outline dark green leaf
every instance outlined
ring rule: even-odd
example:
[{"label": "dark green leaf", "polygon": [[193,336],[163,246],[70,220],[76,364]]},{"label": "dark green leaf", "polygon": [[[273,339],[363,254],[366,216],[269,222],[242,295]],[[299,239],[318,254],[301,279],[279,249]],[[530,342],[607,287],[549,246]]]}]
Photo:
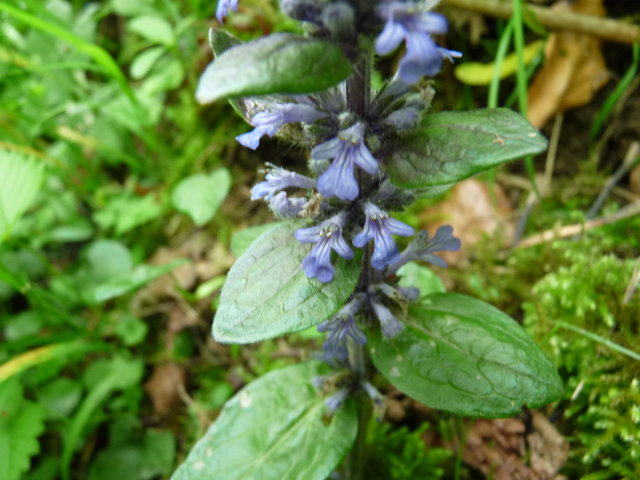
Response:
[{"label": "dark green leaf", "polygon": [[224,30],[220,29],[210,28],[209,33],[209,43],[213,53],[216,58],[228,49],[241,43],[239,39],[230,33]]},{"label": "dark green leaf", "polygon": [[375,365],[396,388],[431,407],[471,416],[490,417],[502,417],[516,414],[524,404],[534,407],[544,405],[561,396],[563,391],[561,380],[554,366],[534,342],[513,319],[488,304],[464,295],[448,293],[438,293],[427,297],[410,308],[405,330],[392,340],[382,339],[379,334],[370,337],[371,353]]},{"label": "dark green leaf", "polygon": [[23,396],[23,388],[20,382],[15,380],[11,380],[0,383],[0,477],[4,480],[19,480],[24,472],[29,468],[31,456],[39,452],[40,448],[37,438],[44,430],[44,408],[40,405],[26,400]]},{"label": "dark green leaf", "polygon": [[304,223],[291,221],[283,223],[269,230],[256,239],[231,268],[221,294],[219,306],[215,316],[212,333],[217,341],[225,343],[250,343],[305,329],[318,324],[332,316],[344,304],[355,288],[360,270],[360,262],[358,258],[348,261],[339,258],[335,263],[335,277],[331,282],[323,284],[316,279],[308,279],[301,269],[301,262],[311,249],[311,245],[299,243],[294,237],[294,231]]},{"label": "dark green leaf", "polygon": [[196,444],[186,460],[172,476],[172,480],[276,480],[289,479],[324,480],[338,464],[354,441],[357,430],[357,416],[351,402],[347,402],[330,418],[324,419],[325,410],[324,399],[312,386],[311,379],[321,373],[320,365],[316,362],[291,366],[270,372],[247,386],[226,403],[219,417],[202,439]]},{"label": "dark green leaf", "polygon": [[201,77],[196,94],[197,101],[206,104],[227,97],[281,93],[293,94],[320,91],[335,85],[349,76],[351,72],[351,64],[338,47],[322,40],[281,33],[272,35],[228,49],[214,60],[207,68]]},{"label": "dark green leaf", "polygon": [[402,187],[415,189],[432,186],[449,184],[459,181],[477,173],[512,160],[544,151],[547,145],[546,139],[520,115],[510,110],[500,108],[477,110],[462,112],[444,112],[428,115],[424,119],[420,132],[411,140],[404,139],[388,160],[387,169],[394,184]]}]

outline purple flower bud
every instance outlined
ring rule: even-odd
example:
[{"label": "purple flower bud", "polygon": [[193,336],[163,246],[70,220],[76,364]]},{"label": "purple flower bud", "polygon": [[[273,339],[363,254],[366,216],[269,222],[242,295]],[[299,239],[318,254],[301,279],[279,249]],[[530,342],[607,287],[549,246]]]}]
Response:
[{"label": "purple flower bud", "polygon": [[308,200],[308,199],[299,197],[287,198],[286,192],[280,192],[269,202],[269,207],[276,217],[281,219],[290,218],[294,218],[298,216],[305,206]]},{"label": "purple flower bud", "polygon": [[406,46],[406,53],[399,65],[398,75],[403,82],[410,84],[417,82],[424,75],[434,75],[440,70],[443,57],[450,58],[462,56],[460,52],[450,51],[437,46],[431,38],[431,34],[441,34],[447,31],[447,20],[441,15],[426,11],[434,6],[436,2],[427,2],[426,6],[413,2],[388,1],[378,8],[378,13],[386,22],[384,29],[378,37],[375,44],[376,52],[382,55],[389,53],[397,48],[404,39]]},{"label": "purple flower bud", "polygon": [[399,334],[404,329],[404,325],[397,319],[387,307],[374,301],[371,301],[371,305],[377,318],[380,322],[383,334],[386,338],[391,338]]},{"label": "purple flower bud", "polygon": [[358,294],[347,304],[330,320],[319,324],[317,328],[319,332],[329,332],[326,340],[323,345],[324,356],[327,361],[335,360],[343,363],[347,361],[348,355],[348,351],[347,342],[349,338],[355,343],[361,345],[366,344],[367,340],[366,336],[358,327],[354,318],[359,312],[365,303],[366,295],[362,294]]},{"label": "purple flower bud", "polygon": [[271,164],[267,164],[269,168],[264,181],[257,184],[251,189],[251,199],[256,200],[264,197],[268,200],[272,200],[275,195],[283,189],[293,187],[305,189],[311,189],[315,188],[316,184],[315,180],[305,176],[284,169]]},{"label": "purple flower bud", "polygon": [[393,112],[383,120],[383,124],[390,126],[396,130],[410,129],[416,126],[420,118],[420,112],[416,108],[410,107],[405,107]]},{"label": "purple flower bud", "polygon": [[321,8],[317,0],[280,0],[280,9],[287,15],[292,18],[301,21],[303,21],[320,24]]},{"label": "purple flower bud", "polygon": [[365,225],[363,231],[356,236],[353,241],[354,246],[361,248],[373,239],[374,243],[374,251],[371,259],[371,263],[374,268],[379,270],[392,263],[398,260],[399,252],[397,247],[391,235],[410,236],[415,232],[413,228],[395,219],[389,217],[387,213],[371,203],[367,202],[364,209],[366,216]]},{"label": "purple flower bud", "polygon": [[303,122],[308,123],[312,123],[319,119],[327,116],[327,114],[316,109],[312,106],[294,103],[289,103],[285,104],[275,104],[267,110],[262,111],[256,114],[252,117],[251,122],[255,129],[247,133],[237,136],[236,140],[242,145],[253,150],[257,149],[261,138],[265,135],[272,137],[280,127],[288,123]]},{"label": "purple flower bud", "polygon": [[354,10],[350,5],[344,2],[337,2],[335,3],[331,3],[324,7],[322,14],[323,23],[326,28],[335,35],[347,34],[353,31],[354,27]]},{"label": "purple flower bud", "polygon": [[342,234],[342,229],[344,222],[344,214],[341,213],[314,227],[300,229],[296,230],[295,235],[296,239],[302,243],[311,243],[315,244],[309,254],[302,262],[302,269],[309,278],[317,277],[320,282],[326,283],[332,280],[334,275],[334,268],[331,262],[331,250],[335,250],[340,256],[346,259],[351,259],[354,255],[344,238]]},{"label": "purple flower bud", "polygon": [[354,200],[359,195],[359,189],[354,174],[354,164],[372,175],[378,174],[378,163],[369,151],[364,142],[364,124],[358,123],[339,133],[337,137],[327,141],[315,147],[310,154],[313,160],[334,159],[328,169],[318,177],[318,190],[325,197],[335,196],[343,200]]},{"label": "purple flower bud", "polygon": [[344,402],[347,398],[349,394],[349,390],[346,388],[341,388],[336,391],[337,392],[325,400],[325,404],[331,412],[336,412]]},{"label": "purple flower bud", "polygon": [[218,0],[216,12],[216,16],[219,22],[222,23],[224,18],[229,15],[229,11],[237,12],[238,6],[239,0]]},{"label": "purple flower bud", "polygon": [[416,287],[406,287],[400,286],[399,285],[398,290],[403,296],[407,301],[413,301],[417,300],[420,294],[420,290]]},{"label": "purple flower bud", "polygon": [[373,408],[374,417],[378,422],[382,422],[386,408],[383,395],[379,392],[377,388],[373,386],[370,382],[365,381],[360,384],[361,388],[362,388],[373,403],[374,409]]}]

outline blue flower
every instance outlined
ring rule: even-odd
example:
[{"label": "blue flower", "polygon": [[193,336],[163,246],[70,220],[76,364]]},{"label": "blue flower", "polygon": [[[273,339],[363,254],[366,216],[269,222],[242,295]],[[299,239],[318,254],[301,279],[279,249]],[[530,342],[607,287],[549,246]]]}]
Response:
[{"label": "blue flower", "polygon": [[216,12],[216,17],[221,24],[223,20],[228,15],[230,10],[236,12],[238,8],[238,4],[239,0],[218,0]]},{"label": "blue flower", "polygon": [[374,251],[371,259],[371,263],[374,268],[379,270],[392,263],[398,260],[399,252],[397,247],[391,235],[411,236],[414,232],[413,228],[395,219],[389,217],[387,213],[371,203],[367,202],[364,208],[366,219],[363,231],[356,236],[353,241],[354,246],[361,248],[373,239],[374,243]]},{"label": "blue flower", "polygon": [[251,189],[251,199],[256,200],[261,198],[265,198],[270,201],[277,193],[286,188],[293,187],[305,189],[311,189],[315,188],[316,184],[315,180],[300,174],[283,169],[272,164],[268,164],[269,169],[264,181],[257,184]]},{"label": "blue flower", "polygon": [[367,343],[367,339],[365,335],[358,327],[355,321],[354,317],[362,308],[366,299],[366,295],[361,293],[354,296],[354,298],[347,304],[330,320],[319,324],[317,328],[319,332],[329,332],[326,340],[323,345],[324,356],[326,360],[330,361],[335,360],[339,362],[347,362],[348,354],[347,342],[349,338],[356,344],[363,345]]},{"label": "blue flower", "polygon": [[348,245],[342,235],[342,228],[344,221],[344,214],[341,213],[332,217],[328,220],[317,226],[295,230],[295,238],[302,243],[311,243],[315,244],[308,256],[302,262],[302,269],[309,278],[317,277],[320,282],[326,283],[332,280],[334,275],[334,268],[331,262],[331,249],[335,250],[340,256],[346,259],[353,259],[353,252]]},{"label": "blue flower", "polygon": [[261,138],[265,135],[272,137],[280,127],[288,123],[303,122],[308,123],[312,123],[319,119],[327,116],[327,114],[319,111],[310,105],[291,103],[286,104],[275,104],[270,108],[256,114],[252,117],[251,122],[255,129],[247,133],[237,136],[236,140],[242,145],[253,150],[257,149]]},{"label": "blue flower", "polygon": [[396,272],[400,267],[409,262],[415,260],[419,260],[427,262],[443,268],[447,267],[447,262],[433,254],[442,251],[458,251],[461,247],[461,240],[453,235],[453,227],[449,225],[445,225],[438,228],[435,235],[430,240],[427,231],[421,231],[415,236],[397,260],[388,269],[389,273]]},{"label": "blue flower", "polygon": [[379,15],[386,21],[385,27],[376,40],[375,47],[378,54],[383,55],[395,50],[404,39],[406,47],[406,53],[399,65],[398,74],[402,81],[408,84],[412,84],[420,80],[423,75],[431,76],[436,74],[441,68],[443,58],[461,57],[461,53],[438,47],[432,39],[430,34],[442,34],[447,32],[447,20],[441,15],[426,11],[433,6],[434,2],[427,2],[426,8],[414,2],[388,1],[378,8]]},{"label": "blue flower", "polygon": [[373,176],[378,173],[378,163],[364,143],[364,134],[365,128],[362,123],[358,123],[339,133],[337,137],[327,141],[315,147],[311,153],[312,160],[334,159],[328,169],[322,173],[318,179],[318,190],[325,197],[335,196],[343,200],[354,200],[359,195],[359,189],[354,174],[354,164]]},{"label": "blue flower", "polygon": [[381,304],[371,300],[371,305],[376,316],[380,322],[383,334],[386,338],[391,338],[399,334],[404,329],[404,325],[396,318],[388,308]]},{"label": "blue flower", "polygon": [[[424,238],[426,245],[422,248],[415,248],[415,254],[417,259],[428,262],[441,267],[446,268],[447,264],[444,260],[434,255],[435,252],[446,251],[458,251],[461,247],[461,242],[459,238],[453,236],[453,227],[449,225],[445,225],[438,228],[435,235],[429,240],[427,232],[424,232]],[[417,240],[421,246],[420,235]]]}]

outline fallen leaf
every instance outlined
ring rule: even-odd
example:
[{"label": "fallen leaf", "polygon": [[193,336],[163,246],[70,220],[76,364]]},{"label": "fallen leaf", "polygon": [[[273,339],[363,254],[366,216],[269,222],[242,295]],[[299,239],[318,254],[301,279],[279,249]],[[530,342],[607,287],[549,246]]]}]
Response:
[{"label": "fallen leaf", "polygon": [[545,416],[534,411],[532,421],[534,432],[526,436],[531,450],[531,467],[536,471],[545,474],[549,478],[553,478],[554,476],[567,460],[569,451],[569,445],[565,438],[561,435]]},{"label": "fallen leaf", "polygon": [[185,389],[186,373],[185,368],[175,363],[163,363],[155,366],[151,377],[146,383],[144,388],[151,399],[155,413],[162,417],[166,417],[175,407],[181,403],[180,391]]},{"label": "fallen leaf", "polygon": [[[546,60],[543,66],[535,76],[528,92],[528,119],[535,126],[539,128],[558,113],[588,103],[596,92],[607,83],[609,76],[601,50],[601,41],[592,36],[567,32],[558,32],[550,35],[545,51]],[[552,5],[554,9],[601,17],[607,16],[601,0],[578,0],[572,3],[562,0]]]},{"label": "fallen leaf", "polygon": [[[485,474],[496,480],[561,480],[566,478],[556,474],[566,461],[568,453],[568,443],[542,413],[533,412],[532,422],[533,432],[527,435],[529,450],[525,441],[526,426],[523,421],[514,418],[498,419],[480,419],[474,422],[467,435],[462,455],[465,462]],[[526,458],[531,458],[528,466]]]},{"label": "fallen leaf", "polygon": [[496,203],[495,208],[493,202],[489,185],[473,178],[459,183],[453,188],[449,196],[437,205],[426,209],[419,217],[420,222],[432,235],[438,226],[448,224],[453,225],[455,236],[461,239],[463,248],[456,252],[437,253],[449,263],[455,264],[469,254],[467,248],[477,243],[486,234],[490,235],[499,231],[506,246],[513,236],[514,228],[509,219],[513,211],[506,195],[498,184],[494,184]]}]

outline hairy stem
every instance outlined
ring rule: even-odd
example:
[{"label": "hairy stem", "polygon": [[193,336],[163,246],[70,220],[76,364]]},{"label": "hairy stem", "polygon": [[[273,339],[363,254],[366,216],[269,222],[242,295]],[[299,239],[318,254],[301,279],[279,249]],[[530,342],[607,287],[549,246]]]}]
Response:
[{"label": "hairy stem", "polygon": [[[352,449],[346,461],[346,479],[351,480],[359,480],[363,478],[363,469],[366,451],[366,441],[367,429],[372,413],[372,407],[366,396],[361,393],[356,396],[358,415],[358,433]],[[364,56],[355,63],[352,76],[347,80],[346,92],[348,108],[362,119],[365,119],[370,100],[370,60]],[[350,341],[348,345],[349,353],[349,364],[357,379],[361,382],[368,380],[371,374],[371,362],[366,347]],[[364,250],[361,273],[356,291],[366,291],[371,281],[372,273],[370,265],[372,252],[371,246],[367,245]],[[361,191],[367,191],[371,185],[371,180],[368,175],[358,175]]]}]

